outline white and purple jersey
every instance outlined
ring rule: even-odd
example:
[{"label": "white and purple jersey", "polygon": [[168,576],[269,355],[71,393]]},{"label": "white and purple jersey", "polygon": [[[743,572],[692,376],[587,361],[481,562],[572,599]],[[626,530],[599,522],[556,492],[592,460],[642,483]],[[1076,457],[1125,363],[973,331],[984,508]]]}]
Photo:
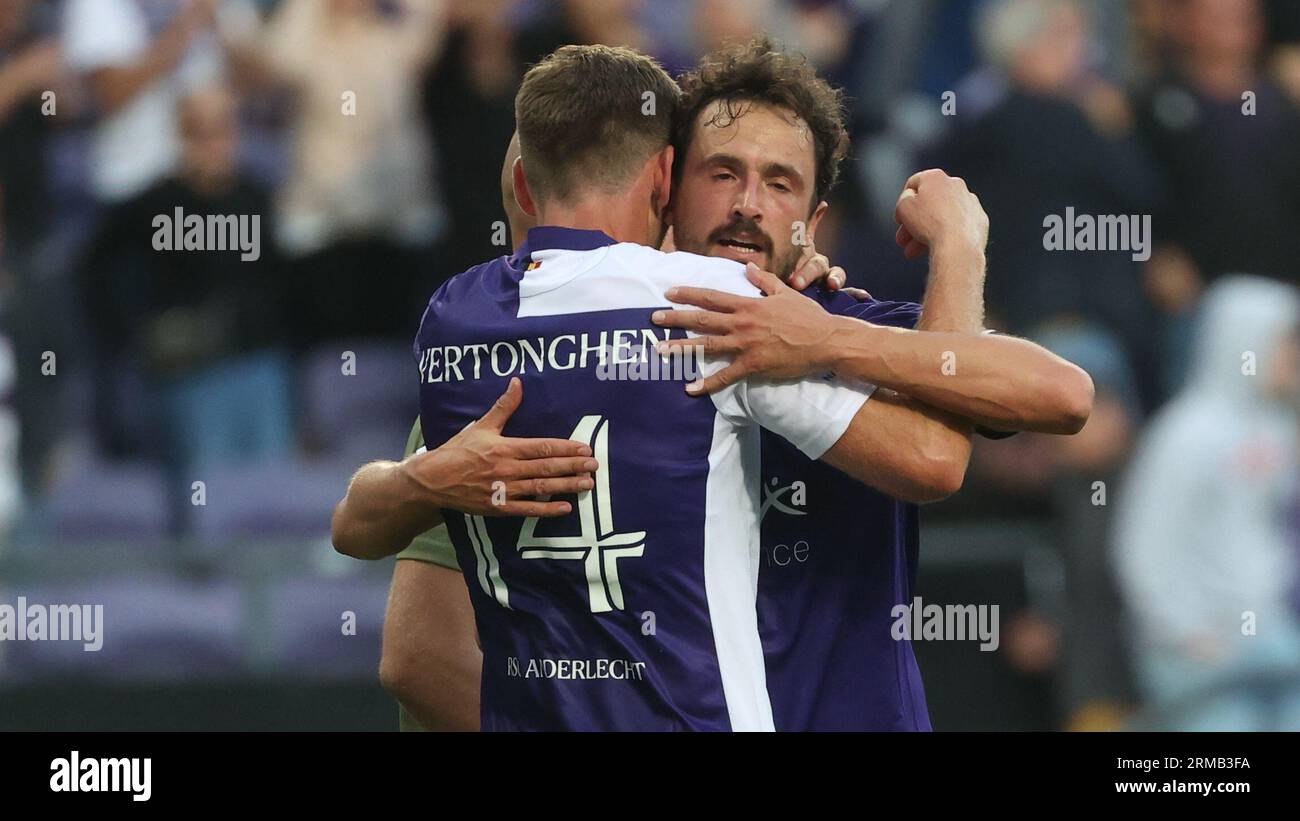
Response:
[{"label": "white and purple jersey", "polygon": [[[760,623],[776,729],[784,731],[850,730],[873,731],[931,730],[920,672],[909,640],[893,638],[893,607],[912,603],[918,554],[918,506],[898,501],[798,452],[786,442],[765,432],[762,437],[763,493],[759,605]],[[913,303],[857,300],[845,294],[815,288],[804,292],[832,313],[855,317],[879,325],[914,328],[922,306]]]},{"label": "white and purple jersey", "polygon": [[[643,367],[667,332],[649,322],[653,309],[670,307],[662,294],[672,285],[691,284],[757,297],[736,262],[615,242],[601,232],[544,227],[533,229],[519,254],[477,266],[445,283],[431,298],[416,339],[422,423],[427,445],[435,448],[485,413],[515,375],[524,383],[524,402],[504,430],[511,437],[568,437],[589,443],[601,464],[593,490],[577,496],[572,514],[548,520],[469,516],[445,510],[447,525],[470,589],[484,659],[481,714],[483,730],[771,730],[773,718],[756,610],[760,555],[760,425],[787,439],[807,459],[817,459],[838,440],[873,389],[830,377],[778,382],[743,381],[706,399],[685,394],[681,369]],[[706,375],[725,363],[701,361],[698,368]]]}]

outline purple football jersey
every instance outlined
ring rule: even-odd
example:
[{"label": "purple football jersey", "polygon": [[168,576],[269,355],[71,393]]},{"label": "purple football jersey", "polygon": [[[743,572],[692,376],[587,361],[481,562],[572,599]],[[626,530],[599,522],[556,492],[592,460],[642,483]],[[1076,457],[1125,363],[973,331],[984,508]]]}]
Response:
[{"label": "purple football jersey", "polygon": [[[918,553],[918,507],[891,498],[801,454],[780,437],[764,432],[762,445],[763,487],[759,617],[775,724],[777,730],[931,730],[921,678],[910,641],[892,638],[893,607],[912,603]],[[805,292],[832,312],[887,326],[914,328],[922,306],[912,303],[857,300],[846,294],[815,288]]]},{"label": "purple football jersey", "polygon": [[[705,399],[686,395],[683,383],[695,375],[678,368],[648,368],[655,342],[668,335],[649,321],[654,308],[670,307],[662,294],[673,285],[694,284],[757,297],[738,263],[616,242],[599,232],[547,227],[533,229],[519,255],[484,263],[448,281],[431,298],[416,340],[423,431],[429,448],[438,446],[488,410],[513,376],[523,380],[524,401],[505,429],[508,436],[572,438],[589,443],[601,465],[594,489],[571,498],[574,512],[551,520],[444,514],[469,589],[484,657],[481,713],[483,730],[766,730],[774,728],[756,606],[759,565],[760,425],[780,434],[808,459],[818,458],[838,440],[873,389],[825,378],[765,383],[745,380]],[[701,361],[698,369],[706,375],[725,363]]]}]

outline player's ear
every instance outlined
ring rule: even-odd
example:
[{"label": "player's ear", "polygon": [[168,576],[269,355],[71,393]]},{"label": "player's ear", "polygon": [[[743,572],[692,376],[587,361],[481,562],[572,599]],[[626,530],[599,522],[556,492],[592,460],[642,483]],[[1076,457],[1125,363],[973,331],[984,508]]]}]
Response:
[{"label": "player's ear", "polygon": [[512,168],[512,185],[516,201],[521,210],[529,216],[534,218],[538,217],[536,205],[529,190],[524,171],[522,157],[515,159]]},{"label": "player's ear", "polygon": [[671,202],[672,186],[672,173],[674,157],[674,147],[670,145],[659,152],[655,159],[654,180],[654,206],[657,213],[666,215]]},{"label": "player's ear", "polygon": [[827,202],[823,200],[814,209],[808,221],[807,230],[807,242],[815,244],[815,237],[816,229],[829,206]]}]

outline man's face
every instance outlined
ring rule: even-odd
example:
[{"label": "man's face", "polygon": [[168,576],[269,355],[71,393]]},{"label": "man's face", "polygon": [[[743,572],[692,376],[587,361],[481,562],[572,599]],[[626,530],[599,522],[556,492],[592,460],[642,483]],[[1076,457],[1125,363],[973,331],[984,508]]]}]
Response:
[{"label": "man's face", "polygon": [[670,216],[676,248],[686,251],[753,263],[786,279],[792,272],[802,250],[795,239],[810,243],[826,205],[822,202],[812,209],[815,186],[815,149],[808,126],[791,112],[760,103],[740,102],[731,107],[739,115],[731,119],[719,100],[700,113],[683,165]]},{"label": "man's face", "polygon": [[239,143],[238,121],[233,98],[222,90],[195,94],[185,101],[181,126],[184,166],[190,174],[209,181],[223,180],[236,174]]},{"label": "man's face", "polygon": [[1057,8],[1043,31],[1022,53],[1019,59],[1021,71],[1029,73],[1038,89],[1054,92],[1070,87],[1087,70],[1089,25],[1088,19],[1079,8],[1070,3]]},{"label": "man's face", "polygon": [[1225,60],[1250,58],[1258,50],[1263,34],[1263,21],[1259,0],[1197,0],[1187,6],[1187,32],[1192,50],[1204,60],[1217,59]]}]

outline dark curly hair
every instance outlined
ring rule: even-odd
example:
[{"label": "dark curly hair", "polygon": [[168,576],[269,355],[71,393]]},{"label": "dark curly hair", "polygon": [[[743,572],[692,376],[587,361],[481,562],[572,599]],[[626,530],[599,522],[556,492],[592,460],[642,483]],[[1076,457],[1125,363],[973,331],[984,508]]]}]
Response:
[{"label": "dark curly hair", "polygon": [[844,93],[819,77],[803,55],[781,50],[765,35],[743,44],[719,49],[704,56],[697,68],[679,79],[683,94],[674,124],[675,175],[678,179],[700,115],[708,107],[721,99],[722,105],[709,124],[724,126],[745,113],[747,104],[763,103],[790,110],[807,124],[814,142],[816,175],[813,205],[826,198],[838,179],[840,161],[848,154],[849,140],[845,124]]}]

